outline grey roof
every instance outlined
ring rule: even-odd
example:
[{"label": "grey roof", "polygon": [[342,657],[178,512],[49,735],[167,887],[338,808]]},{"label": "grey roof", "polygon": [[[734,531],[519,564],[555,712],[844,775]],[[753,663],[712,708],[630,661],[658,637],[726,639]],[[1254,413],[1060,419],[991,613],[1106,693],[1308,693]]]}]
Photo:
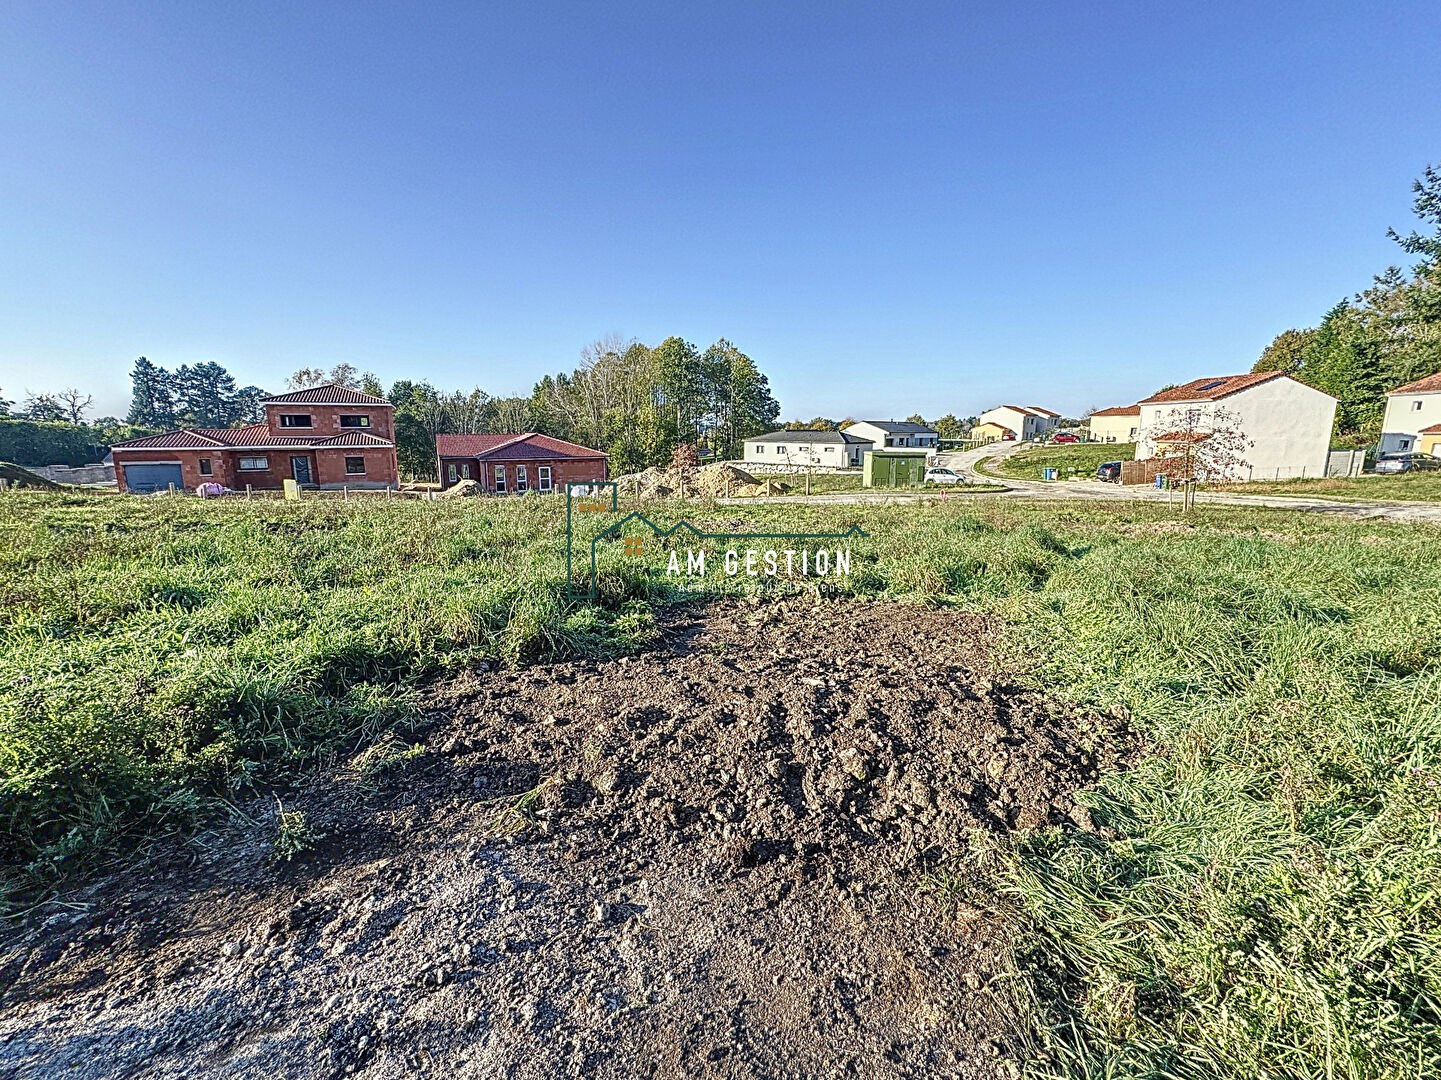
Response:
[{"label": "grey roof", "polygon": [[843,444],[870,443],[870,441],[844,432],[831,430],[815,430],[791,429],[772,432],[744,440],[748,442],[797,442],[831,444]]},{"label": "grey roof", "polygon": [[935,429],[929,425],[921,423],[871,420],[864,420],[857,423],[864,423],[891,434],[922,433],[934,433]]}]

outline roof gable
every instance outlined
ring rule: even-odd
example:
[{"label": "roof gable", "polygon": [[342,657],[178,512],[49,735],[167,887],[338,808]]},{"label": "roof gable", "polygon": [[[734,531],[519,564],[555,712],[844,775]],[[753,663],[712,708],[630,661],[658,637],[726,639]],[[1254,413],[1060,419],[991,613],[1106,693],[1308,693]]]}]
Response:
[{"label": "roof gable", "polygon": [[1137,405],[1121,406],[1095,411],[1090,414],[1092,418],[1099,417],[1109,417],[1138,416],[1140,412],[1140,407],[1138,403]]},{"label": "roof gable", "polygon": [[383,398],[331,383],[262,399],[261,405],[280,404],[297,404],[364,405],[376,407],[394,407]]},{"label": "roof gable", "polygon": [[1412,394],[1441,393],[1441,372],[1408,383],[1388,392],[1388,396],[1402,394]]},{"label": "roof gable", "polygon": [[522,433],[495,433],[460,435],[437,435],[436,440],[437,454],[442,457],[460,457],[483,458],[490,460],[522,460],[568,458],[603,458],[608,456],[602,451],[534,432]]},{"label": "roof gable", "polygon": [[1236,375],[1197,378],[1187,383],[1164,390],[1140,401],[1139,405],[1216,401],[1278,378],[1290,378],[1286,373],[1278,371],[1268,372],[1255,372]]}]

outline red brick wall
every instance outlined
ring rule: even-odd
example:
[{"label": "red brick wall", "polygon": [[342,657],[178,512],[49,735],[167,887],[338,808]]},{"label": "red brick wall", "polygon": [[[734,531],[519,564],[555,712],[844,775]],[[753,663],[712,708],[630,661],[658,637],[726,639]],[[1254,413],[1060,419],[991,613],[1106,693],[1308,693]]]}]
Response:
[{"label": "red brick wall", "polygon": [[455,463],[457,470],[457,483],[461,478],[461,464],[470,464],[471,478],[481,481],[486,491],[495,491],[495,468],[505,467],[506,494],[516,493],[517,466],[525,466],[529,491],[539,491],[539,468],[546,465],[551,468],[552,490],[563,493],[566,482],[591,482],[605,480],[607,476],[607,459],[542,459],[522,461],[490,461],[483,459],[456,457],[441,457],[440,462],[440,481],[443,486],[450,487],[449,466]]},{"label": "red brick wall", "polygon": [[[291,456],[304,456],[310,459],[312,483],[327,486],[365,487],[395,485],[399,480],[395,452],[388,448],[325,449],[315,450],[282,448],[257,451],[148,449],[144,450],[114,450],[118,490],[125,491],[124,462],[180,462],[185,489],[192,491],[202,482],[211,481],[236,490],[244,490],[247,485],[258,490],[281,489],[284,480],[291,477]],[[365,476],[345,474],[346,456],[363,456],[366,460]],[[266,470],[240,470],[240,457],[264,457],[269,462]],[[200,473],[200,461],[210,459],[212,472],[208,477]]]},{"label": "red brick wall", "polygon": [[[312,434],[322,438],[353,431],[367,432],[389,441],[393,441],[393,421],[394,409],[369,406],[279,404],[265,406],[267,423],[276,435],[303,435]],[[309,428],[283,428],[279,418],[283,415],[311,415],[313,427]],[[339,421],[342,415],[363,415],[371,417],[371,426],[363,428],[342,428]]]},{"label": "red brick wall", "polygon": [[[315,475],[315,481],[322,486],[347,486],[354,487],[395,485],[398,481],[398,468],[395,451],[388,448],[317,449],[314,454],[318,471]],[[345,458],[358,456],[365,459],[366,470],[364,475],[345,473]]]}]

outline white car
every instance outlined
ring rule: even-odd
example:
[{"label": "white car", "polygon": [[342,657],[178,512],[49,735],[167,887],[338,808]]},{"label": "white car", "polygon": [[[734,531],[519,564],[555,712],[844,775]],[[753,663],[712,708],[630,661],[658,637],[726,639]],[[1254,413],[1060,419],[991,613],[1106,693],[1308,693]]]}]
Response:
[{"label": "white car", "polygon": [[925,473],[924,478],[925,483],[946,484],[956,484],[964,482],[964,478],[949,468],[928,468]]}]

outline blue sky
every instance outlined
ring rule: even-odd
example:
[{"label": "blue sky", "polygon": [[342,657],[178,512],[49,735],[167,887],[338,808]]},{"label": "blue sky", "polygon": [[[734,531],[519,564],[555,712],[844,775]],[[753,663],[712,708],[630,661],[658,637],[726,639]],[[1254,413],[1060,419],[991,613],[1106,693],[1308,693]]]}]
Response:
[{"label": "blue sky", "polygon": [[970,414],[1002,401],[1074,411],[1131,401],[1165,383],[1247,369],[1276,331],[1308,323],[1402,255],[1383,235],[1388,225],[1411,227],[1409,182],[1441,154],[1441,28],[1433,5],[1195,4],[677,5],[70,4],[8,0],[0,9],[0,384],[7,398],[79,384],[110,414],[126,410],[129,366],[138,354],[166,366],[215,359],[244,382],[278,390],[291,369],[347,361],[381,376],[521,393],[545,372],[572,368],[584,344],[604,335],[734,341],[768,373],[787,417]]}]

